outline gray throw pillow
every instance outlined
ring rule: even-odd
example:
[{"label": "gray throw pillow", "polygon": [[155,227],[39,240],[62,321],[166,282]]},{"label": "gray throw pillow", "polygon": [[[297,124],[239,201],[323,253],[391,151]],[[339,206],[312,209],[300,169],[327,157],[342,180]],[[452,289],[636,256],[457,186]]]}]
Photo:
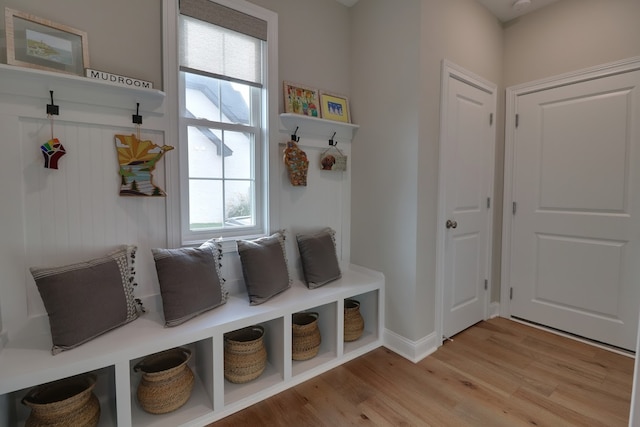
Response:
[{"label": "gray throw pillow", "polygon": [[225,303],[228,296],[219,270],[221,254],[214,240],[209,240],[197,248],[161,249],[152,249],[162,297],[165,326],[171,327],[181,324],[201,314]]},{"label": "gray throw pillow", "polygon": [[285,246],[284,242],[285,238],[283,231],[278,231],[270,236],[252,240],[238,240],[237,244],[242,266],[243,275],[249,296],[250,305],[258,305],[291,287],[291,281],[287,264]]},{"label": "gray throw pillow", "polygon": [[133,266],[136,246],[122,246],[122,248],[103,257],[65,266],[47,268],[39,267],[29,268],[34,278],[48,315],[53,344],[52,355],[76,347],[108,331],[135,320],[138,316],[133,290],[135,272]]},{"label": "gray throw pillow", "polygon": [[296,237],[302,264],[305,281],[309,289],[313,289],[321,286],[338,279],[341,278],[341,272],[336,252],[335,239],[335,232],[330,228],[326,228],[314,234],[298,234]]}]

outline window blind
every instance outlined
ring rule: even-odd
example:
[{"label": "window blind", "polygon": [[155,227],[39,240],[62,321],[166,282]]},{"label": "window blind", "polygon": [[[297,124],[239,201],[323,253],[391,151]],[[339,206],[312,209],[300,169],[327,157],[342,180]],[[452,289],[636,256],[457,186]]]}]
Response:
[{"label": "window blind", "polygon": [[262,41],[224,28],[213,26],[202,21],[181,15],[180,58],[180,66],[181,70],[244,83],[261,86],[262,82]]},{"label": "window blind", "polygon": [[180,0],[180,13],[203,21],[263,40],[267,41],[267,22],[261,19],[257,18],[208,0]]}]

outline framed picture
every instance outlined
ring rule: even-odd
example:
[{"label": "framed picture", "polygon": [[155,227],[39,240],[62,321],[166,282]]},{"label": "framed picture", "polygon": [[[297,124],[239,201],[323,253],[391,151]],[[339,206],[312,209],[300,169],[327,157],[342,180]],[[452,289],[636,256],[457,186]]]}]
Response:
[{"label": "framed picture", "polygon": [[316,89],[284,81],[284,95],[285,113],[291,113],[300,114],[312,117],[320,118],[321,116],[319,91]]},{"label": "framed picture", "polygon": [[5,7],[5,19],[7,54],[7,64],[16,65],[32,68],[78,75],[83,76],[85,68],[89,67],[89,57],[87,33],[64,25],[54,23],[30,14],[11,9]]},{"label": "framed picture", "polygon": [[330,120],[339,121],[347,123],[351,123],[348,99],[344,96],[327,92],[321,92],[320,96],[321,100],[321,107],[323,114],[323,118]]}]

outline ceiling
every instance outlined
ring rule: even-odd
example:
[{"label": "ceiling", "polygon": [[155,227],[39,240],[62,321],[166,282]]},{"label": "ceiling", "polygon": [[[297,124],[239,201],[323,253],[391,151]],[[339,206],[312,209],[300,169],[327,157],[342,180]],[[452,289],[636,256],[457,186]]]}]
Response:
[{"label": "ceiling", "polygon": [[530,4],[526,7],[521,8],[519,9],[513,5],[517,0],[476,0],[482,4],[496,16],[501,22],[506,22],[517,17],[541,8],[555,2],[560,0],[530,0]]},{"label": "ceiling", "polygon": [[[530,0],[530,5],[519,10],[513,7],[516,0],[476,0],[483,5],[495,15],[500,21],[505,22],[555,2],[560,0]],[[336,0],[349,8],[358,2],[358,0]]]}]

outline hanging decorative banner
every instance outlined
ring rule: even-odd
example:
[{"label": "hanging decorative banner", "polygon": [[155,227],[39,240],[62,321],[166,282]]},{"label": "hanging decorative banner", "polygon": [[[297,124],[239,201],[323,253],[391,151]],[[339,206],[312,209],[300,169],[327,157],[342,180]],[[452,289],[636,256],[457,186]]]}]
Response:
[{"label": "hanging decorative banner", "polygon": [[166,196],[166,193],[153,182],[153,172],[158,161],[163,157],[166,152],[175,148],[167,145],[159,146],[148,140],[141,141],[139,136],[132,134],[130,135],[115,135],[115,143],[118,155],[119,169],[119,173],[121,181],[120,190],[120,196]]},{"label": "hanging decorative banner", "polygon": [[57,138],[53,138],[41,146],[42,153],[44,157],[44,167],[50,169],[58,169],[58,161],[62,156],[66,154],[66,151],[60,142]]},{"label": "hanging decorative banner", "polygon": [[286,165],[290,182],[294,186],[307,186],[307,177],[309,161],[305,152],[299,148],[297,144],[292,140],[287,143],[287,146],[284,151],[284,161]]}]

